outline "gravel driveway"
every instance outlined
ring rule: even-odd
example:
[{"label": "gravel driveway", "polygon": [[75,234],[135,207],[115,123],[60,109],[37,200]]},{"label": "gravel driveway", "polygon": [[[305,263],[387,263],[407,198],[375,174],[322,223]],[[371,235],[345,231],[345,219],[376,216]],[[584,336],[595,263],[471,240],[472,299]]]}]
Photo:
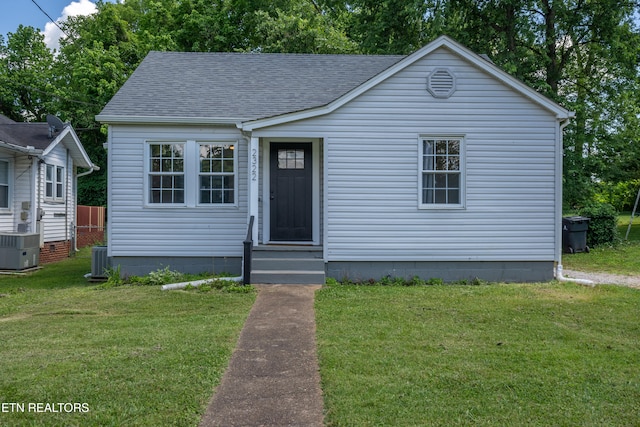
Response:
[{"label": "gravel driveway", "polygon": [[597,284],[612,284],[630,287],[640,289],[640,276],[621,275],[605,273],[583,272],[565,269],[563,272],[563,276],[568,279],[573,278],[590,280]]}]

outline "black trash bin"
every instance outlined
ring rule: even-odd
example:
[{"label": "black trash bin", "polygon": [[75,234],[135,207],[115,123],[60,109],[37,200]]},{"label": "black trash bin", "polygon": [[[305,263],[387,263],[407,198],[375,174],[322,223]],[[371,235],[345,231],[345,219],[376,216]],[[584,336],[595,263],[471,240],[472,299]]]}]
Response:
[{"label": "black trash bin", "polygon": [[589,248],[587,245],[587,234],[590,218],[579,216],[573,216],[569,217],[563,217],[562,223],[563,225],[563,252],[568,253],[589,252]]}]

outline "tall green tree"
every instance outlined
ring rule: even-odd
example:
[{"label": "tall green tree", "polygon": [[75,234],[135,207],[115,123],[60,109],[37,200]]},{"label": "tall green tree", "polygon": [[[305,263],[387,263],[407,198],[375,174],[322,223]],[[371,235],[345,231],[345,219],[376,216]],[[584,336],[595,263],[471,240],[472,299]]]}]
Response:
[{"label": "tall green tree", "polygon": [[106,137],[106,130],[95,121],[95,117],[123,84],[147,53],[150,48],[139,40],[132,24],[138,19],[138,13],[124,4],[101,3],[99,7],[99,12],[93,15],[76,17],[66,22],[63,28],[68,37],[61,40],[59,53],[56,59],[55,70],[55,79],[57,108],[63,118],[73,124],[85,148],[92,159],[101,169],[79,181],[79,203],[94,205],[106,205],[106,153],[103,147]]},{"label": "tall green tree", "polygon": [[345,29],[346,36],[358,44],[360,51],[367,54],[408,54],[420,48],[431,35],[427,29],[425,19],[433,2],[422,0],[314,0],[314,5],[335,19],[340,20]]},{"label": "tall green tree", "polygon": [[[476,51],[489,53],[497,64],[546,95],[576,112],[576,116],[567,130],[565,141],[565,202],[567,206],[581,205],[588,201],[597,181],[611,177],[610,171],[620,167],[623,163],[611,164],[613,152],[618,153],[620,147],[638,146],[631,130],[637,120],[631,99],[637,99],[640,50],[639,35],[634,19],[639,10],[637,3],[624,0],[489,0],[483,1],[461,0],[441,0],[437,12],[431,18],[436,28],[453,36]],[[629,155],[617,158],[630,160]],[[633,173],[640,175],[640,169]]]},{"label": "tall green tree", "polygon": [[52,52],[47,48],[44,42],[44,36],[32,27],[27,27],[20,25],[14,34],[9,32],[6,45],[2,37],[0,47],[0,113],[17,121],[36,121],[41,120],[51,111],[52,105],[50,94],[55,90],[52,82],[54,57]]},{"label": "tall green tree", "polygon": [[311,2],[300,2],[291,6],[291,10],[276,10],[276,14],[271,14],[265,11],[254,12],[257,19],[251,50],[264,52],[313,53],[317,54],[338,53],[357,53],[359,49],[358,44],[347,37],[341,22],[322,12],[317,5]]}]

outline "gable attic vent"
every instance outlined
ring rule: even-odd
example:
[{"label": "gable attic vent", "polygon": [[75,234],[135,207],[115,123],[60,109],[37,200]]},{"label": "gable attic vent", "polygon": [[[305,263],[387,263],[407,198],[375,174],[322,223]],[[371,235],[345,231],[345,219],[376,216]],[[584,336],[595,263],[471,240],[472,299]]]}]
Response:
[{"label": "gable attic vent", "polygon": [[427,89],[432,96],[436,98],[449,98],[455,91],[455,77],[450,70],[443,68],[437,68],[427,78]]}]

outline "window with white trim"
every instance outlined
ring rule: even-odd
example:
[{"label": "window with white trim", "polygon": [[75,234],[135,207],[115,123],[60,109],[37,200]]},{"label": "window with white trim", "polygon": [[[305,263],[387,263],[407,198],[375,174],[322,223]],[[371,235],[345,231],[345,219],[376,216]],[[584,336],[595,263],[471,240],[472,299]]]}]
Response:
[{"label": "window with white trim", "polygon": [[199,143],[199,180],[198,203],[203,204],[235,204],[235,172],[236,168],[235,153],[235,145],[231,144],[221,144]]},{"label": "window with white trim", "polygon": [[5,160],[0,160],[0,209],[9,209],[9,199],[10,189],[9,176],[10,178],[9,169],[9,162]]},{"label": "window with white trim", "polygon": [[462,167],[463,163],[463,138],[457,137],[421,137],[420,142],[420,207],[426,208],[433,207],[463,207],[464,190],[463,183],[464,179]]},{"label": "window with white trim", "polygon": [[185,200],[185,183],[184,160],[184,143],[153,143],[149,145],[149,168],[148,181],[149,197],[148,202],[151,204],[184,204]]},{"label": "window with white trim", "polygon": [[65,167],[47,164],[45,166],[45,199],[54,202],[64,202],[64,194]]}]

